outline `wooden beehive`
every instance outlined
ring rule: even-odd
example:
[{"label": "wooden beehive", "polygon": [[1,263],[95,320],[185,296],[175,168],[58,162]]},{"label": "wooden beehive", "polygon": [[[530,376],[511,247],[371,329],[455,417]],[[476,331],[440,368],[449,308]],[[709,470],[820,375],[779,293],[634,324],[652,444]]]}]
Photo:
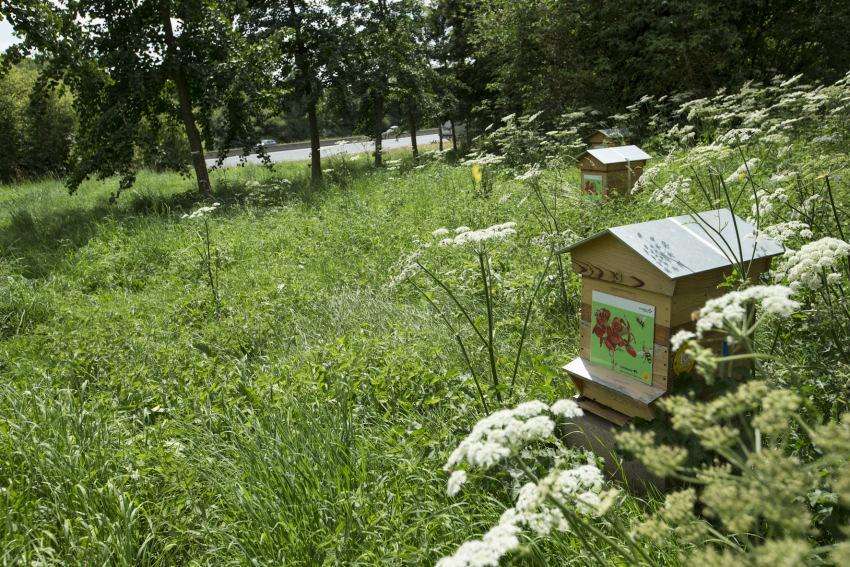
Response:
[{"label": "wooden beehive", "polygon": [[702,307],[708,299],[722,295],[724,291],[717,286],[734,270],[731,258],[739,257],[737,232],[740,236],[743,256],[749,264],[750,278],[756,278],[770,267],[771,258],[783,252],[783,247],[777,241],[747,237],[755,231],[752,225],[732,215],[727,208],[712,211],[611,228],[568,247],[574,271],[582,277],[580,355],[564,367],[579,392],[578,401],[585,409],[619,425],[634,417],[653,419],[653,404],[668,391],[677,373],[674,369],[674,353],[670,353],[670,337],[681,329],[693,330],[692,313]]},{"label": "wooden beehive", "polygon": [[610,195],[614,193],[628,196],[635,182],[642,174],[646,161],[652,157],[635,145],[590,149],[579,157],[579,166],[581,173],[581,186],[584,193],[597,197]]},{"label": "wooden beehive", "polygon": [[631,132],[626,128],[608,128],[606,129],[600,129],[595,131],[588,136],[587,141],[591,149],[625,145]]}]

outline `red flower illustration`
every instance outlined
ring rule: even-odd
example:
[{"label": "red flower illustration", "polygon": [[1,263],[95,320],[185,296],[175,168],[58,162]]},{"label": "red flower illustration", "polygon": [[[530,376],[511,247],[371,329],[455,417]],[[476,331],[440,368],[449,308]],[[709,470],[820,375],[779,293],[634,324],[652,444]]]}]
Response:
[{"label": "red flower illustration", "polygon": [[603,308],[596,311],[595,316],[597,320],[592,332],[599,338],[600,344],[605,346],[608,350],[613,362],[617,349],[622,348],[632,357],[636,357],[637,353],[631,343],[635,340],[628,321],[620,317],[616,317],[608,324],[611,314],[609,310]]}]

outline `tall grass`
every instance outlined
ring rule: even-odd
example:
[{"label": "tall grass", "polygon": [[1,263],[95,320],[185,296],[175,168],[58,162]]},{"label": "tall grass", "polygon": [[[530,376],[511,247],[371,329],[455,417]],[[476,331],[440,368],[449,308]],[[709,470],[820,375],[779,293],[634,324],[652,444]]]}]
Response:
[{"label": "tall grass", "polygon": [[[195,248],[198,236],[179,217],[199,205],[191,180],[168,174],[141,174],[136,188],[110,204],[111,181],[89,182],[69,197],[59,181],[0,188],[0,464],[0,548],[5,561],[68,564],[420,564],[433,562],[496,517],[499,504],[484,490],[463,507],[446,499],[439,468],[453,440],[482,414],[462,390],[465,365],[438,317],[413,289],[387,287],[399,258],[437,226],[486,226],[509,219],[518,222],[517,257],[498,267],[500,277],[516,289],[535,276],[546,253],[529,243],[536,232],[519,184],[503,177],[488,201],[469,196],[468,168],[436,163],[414,170],[405,154],[391,171],[373,171],[360,164],[335,164],[326,188],[304,195],[305,164],[242,168],[214,173],[214,198],[223,204],[209,220],[220,255],[220,317],[212,313]],[[544,312],[527,333],[525,351],[530,363],[516,380],[519,393],[550,398],[569,393],[554,369],[573,351],[576,335],[551,289],[538,300]],[[529,547],[528,560],[543,565],[579,544],[568,541]],[[512,321],[495,331],[518,338],[520,325]]]}]

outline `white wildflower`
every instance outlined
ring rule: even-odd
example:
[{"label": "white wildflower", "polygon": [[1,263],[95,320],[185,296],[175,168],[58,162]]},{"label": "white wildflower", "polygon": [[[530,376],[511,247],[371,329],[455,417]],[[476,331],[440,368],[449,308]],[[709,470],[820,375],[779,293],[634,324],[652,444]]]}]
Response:
[{"label": "white wildflower", "polygon": [[503,514],[498,524],[493,527],[480,539],[469,540],[461,545],[453,555],[441,558],[437,563],[437,567],[498,567],[500,561],[503,556],[519,547],[519,540],[517,536],[520,531],[513,509],[508,509]]},{"label": "white wildflower", "polygon": [[681,348],[681,346],[691,339],[696,338],[696,334],[694,332],[686,330],[681,330],[671,337],[671,351],[675,352]]},{"label": "white wildflower", "polygon": [[532,243],[536,245],[548,248],[553,247],[557,249],[562,248],[580,239],[578,235],[569,229],[560,232],[544,233],[532,239]]},{"label": "white wildflower", "polygon": [[748,177],[751,177],[754,173],[760,161],[758,158],[750,158],[743,163],[730,175],[725,180],[725,184],[732,184],[744,180]]},{"label": "white wildflower", "polygon": [[538,416],[548,410],[548,406],[544,403],[538,400],[531,400],[533,401],[524,402],[516,406],[513,410],[513,415],[517,417],[528,418]]},{"label": "white wildflower", "polygon": [[183,219],[195,219],[204,217],[204,216],[212,213],[220,206],[220,202],[215,202],[210,206],[201,207],[189,214],[185,214],[180,217]]},{"label": "white wildflower", "polygon": [[[730,130],[718,138],[718,143],[726,145],[735,145],[745,143],[758,134],[759,134],[760,130],[756,128],[739,128]],[[728,118],[736,118],[735,114],[728,116]],[[720,115],[721,121],[727,117]]]},{"label": "white wildflower", "polygon": [[549,407],[538,400],[522,404],[513,409],[503,409],[489,415],[478,422],[469,434],[451,454],[444,468],[448,472],[462,462],[467,462],[470,466],[486,470],[531,443],[550,437],[554,430],[554,423],[547,415],[542,415]]},{"label": "white wildflower", "polygon": [[708,331],[724,328],[727,324],[739,326],[745,323],[748,305],[760,303],[764,313],[787,317],[799,308],[799,303],[789,298],[793,290],[787,286],[775,285],[769,286],[757,285],[738,291],[730,292],[718,298],[710,299],[699,312],[699,318],[696,324],[697,337],[701,337]]},{"label": "white wildflower", "polygon": [[391,289],[400,285],[412,277],[418,272],[419,268],[418,262],[422,255],[422,249],[420,248],[403,257],[399,263],[397,273],[390,280],[386,286]]},{"label": "white wildflower", "polygon": [[533,122],[543,114],[543,111],[539,111],[534,114],[524,119],[524,120],[526,124],[530,124]]},{"label": "white wildflower", "polygon": [[491,154],[484,154],[484,155],[472,157],[469,159],[463,162],[463,165],[471,166],[474,165],[480,165],[484,166],[489,165],[496,165],[500,164],[504,161],[504,157]]},{"label": "white wildflower", "polygon": [[440,237],[448,235],[450,232],[448,228],[442,227],[437,229],[432,232],[432,236],[436,237]]},{"label": "white wildflower", "polygon": [[766,227],[750,236],[758,240],[763,236],[767,237],[782,243],[793,237],[798,236],[805,239],[811,238],[813,234],[808,224],[797,220],[782,222]]},{"label": "white wildflower", "polygon": [[850,257],[850,244],[841,240],[831,237],[826,237],[804,245],[798,251],[790,250],[786,251],[783,262],[776,274],[777,280],[786,279],[793,290],[806,288],[815,290],[821,288],[824,282],[831,283],[837,280],[833,277],[830,282],[827,278],[839,266],[840,260]]},{"label": "white wildflower", "polygon": [[833,134],[824,135],[813,138],[812,141],[814,143],[825,143],[834,142],[838,140],[837,136]]},{"label": "white wildflower", "polygon": [[516,224],[512,222],[508,222],[495,225],[483,229],[475,230],[470,230],[469,227],[460,227],[454,231],[458,234],[453,238],[446,238],[439,243],[444,246],[461,246],[469,244],[479,244],[487,241],[496,240],[503,240],[516,233],[515,228]]},{"label": "white wildflower", "polygon": [[784,81],[778,85],[782,88],[787,88],[793,85],[799,81],[802,77],[802,74],[797,74],[799,75],[795,75]]},{"label": "white wildflower", "polygon": [[515,179],[522,181],[527,181],[538,178],[542,173],[540,169],[538,164],[534,164],[531,168],[524,173],[515,177]]},{"label": "white wildflower", "polygon": [[567,419],[577,417],[583,416],[583,411],[573,399],[560,399],[550,406],[550,410],[553,415]]},{"label": "white wildflower", "polygon": [[458,494],[461,488],[466,482],[468,477],[466,471],[462,470],[456,470],[451,475],[447,484],[447,492],[448,496],[453,497]]},{"label": "white wildflower", "polygon": [[651,200],[669,205],[678,197],[678,199],[690,192],[691,186],[691,179],[677,175],[674,176],[663,186],[654,191],[651,197]]}]

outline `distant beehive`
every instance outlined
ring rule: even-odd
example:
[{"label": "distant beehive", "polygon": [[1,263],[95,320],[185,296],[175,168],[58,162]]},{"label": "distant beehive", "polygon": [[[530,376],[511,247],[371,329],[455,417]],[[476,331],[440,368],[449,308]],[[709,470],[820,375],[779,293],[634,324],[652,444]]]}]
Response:
[{"label": "distant beehive", "polygon": [[620,146],[626,144],[630,135],[630,131],[626,128],[609,128],[605,129],[600,129],[595,131],[588,136],[587,141],[591,149],[606,147]]},{"label": "distant beehive", "polygon": [[[752,225],[732,215],[728,208],[700,213],[698,219],[688,215],[611,228],[568,247],[574,271],[582,276],[580,356],[563,367],[579,391],[578,402],[587,410],[620,425],[632,417],[652,419],[654,402],[669,390],[675,375],[686,370],[682,357],[670,352],[670,337],[681,329],[693,330],[692,313],[702,307],[706,301],[725,293],[718,286],[734,269],[731,259],[743,254],[751,279],[769,269],[771,258],[783,252],[782,245],[774,240],[746,238],[755,229]],[[735,224],[742,248],[739,252]]]},{"label": "distant beehive", "polygon": [[579,157],[579,166],[581,173],[581,186],[584,193],[595,196],[607,196],[613,192],[622,195],[628,195],[635,183],[642,173],[646,162],[651,156],[635,145],[622,146],[592,149],[588,150]]}]

